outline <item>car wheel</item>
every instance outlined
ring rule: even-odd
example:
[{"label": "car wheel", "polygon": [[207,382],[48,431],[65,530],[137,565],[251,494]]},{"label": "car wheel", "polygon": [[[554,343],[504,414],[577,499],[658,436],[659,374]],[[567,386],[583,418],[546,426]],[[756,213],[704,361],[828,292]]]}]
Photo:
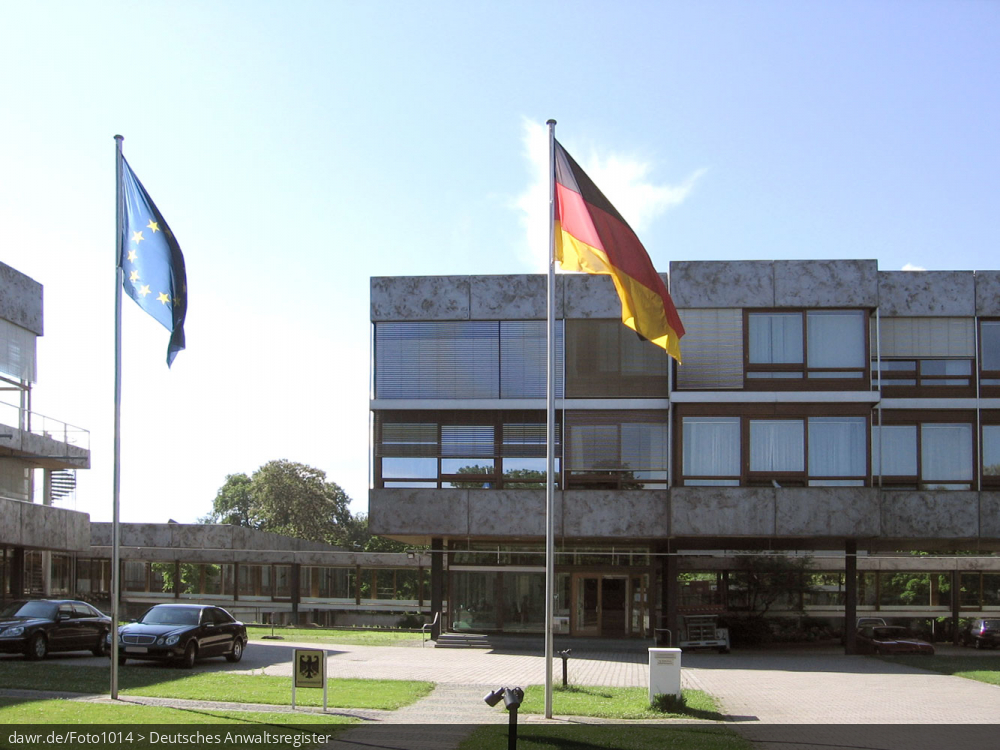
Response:
[{"label": "car wheel", "polygon": [[188,643],[180,662],[179,666],[185,669],[190,669],[194,666],[197,656],[197,648],[196,644],[193,640]]},{"label": "car wheel", "polygon": [[982,641],[978,639],[975,639],[974,644],[974,648],[978,650],[982,649]]},{"label": "car wheel", "polygon": [[47,655],[48,651],[47,642],[45,636],[40,633],[36,633],[29,642],[26,653],[26,658],[30,660],[43,660]]},{"label": "car wheel", "polygon": [[243,642],[238,638],[234,638],[231,652],[224,657],[231,662],[238,662],[241,660],[243,653]]},{"label": "car wheel", "polygon": [[874,655],[881,655],[882,651],[880,647],[875,647],[873,650]]},{"label": "car wheel", "polygon": [[118,661],[119,665],[120,666],[124,666],[127,662],[127,658],[123,656],[120,656]]},{"label": "car wheel", "polygon": [[96,656],[110,656],[110,649],[107,642],[107,633],[99,633],[97,644],[92,649],[92,653]]}]

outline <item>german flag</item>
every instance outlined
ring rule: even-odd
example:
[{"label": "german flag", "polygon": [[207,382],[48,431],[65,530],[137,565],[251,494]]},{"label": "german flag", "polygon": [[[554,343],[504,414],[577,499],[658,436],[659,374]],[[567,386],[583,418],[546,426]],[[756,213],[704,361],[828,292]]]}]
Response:
[{"label": "german flag", "polygon": [[623,323],[642,337],[662,348],[677,361],[681,359],[679,341],[685,331],[667,290],[639,239],[622,217],[565,149],[556,141],[554,146],[556,194],[555,235],[555,255],[563,270],[611,275],[621,300]]}]

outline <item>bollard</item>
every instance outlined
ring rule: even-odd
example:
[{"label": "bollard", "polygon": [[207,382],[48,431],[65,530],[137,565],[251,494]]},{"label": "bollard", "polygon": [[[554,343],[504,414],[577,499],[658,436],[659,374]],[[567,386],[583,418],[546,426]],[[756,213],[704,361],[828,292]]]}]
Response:
[{"label": "bollard", "polygon": [[567,660],[571,653],[571,649],[566,649],[559,652],[559,655],[562,659],[562,684],[565,688],[568,684]]}]

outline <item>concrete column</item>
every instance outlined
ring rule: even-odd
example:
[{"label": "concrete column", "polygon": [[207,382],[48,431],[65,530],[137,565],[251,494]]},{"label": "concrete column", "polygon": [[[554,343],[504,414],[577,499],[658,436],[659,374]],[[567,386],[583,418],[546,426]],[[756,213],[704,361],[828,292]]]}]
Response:
[{"label": "concrete column", "polygon": [[17,599],[22,598],[24,594],[25,560],[25,550],[22,548],[14,548],[10,559],[9,566],[10,595],[12,599]]},{"label": "concrete column", "polygon": [[[665,545],[661,548],[660,569],[660,628],[671,632],[661,634],[663,638],[662,643],[668,646],[675,646],[680,639],[678,611],[679,596],[678,569],[677,557],[673,554],[669,554],[671,550],[669,545]],[[658,638],[658,644],[662,640]],[[671,639],[667,643],[666,638]]]},{"label": "concrete column", "polygon": [[958,646],[960,626],[959,624],[960,616],[960,572],[958,569],[951,571],[951,588],[952,592],[951,607],[952,635],[952,642]]},{"label": "concrete column", "polygon": [[291,602],[293,625],[299,625],[298,618],[300,599],[300,563],[293,563],[291,566]]},{"label": "concrete column", "polygon": [[443,620],[444,564],[444,547],[442,538],[432,538],[431,543],[431,591],[430,602],[432,617],[437,617],[437,624],[432,627],[431,638],[436,640],[442,631],[444,625]]},{"label": "concrete column", "polygon": [[857,654],[856,643],[857,599],[858,588],[857,573],[857,544],[855,539],[847,539],[845,543],[845,612],[844,616],[845,654]]}]

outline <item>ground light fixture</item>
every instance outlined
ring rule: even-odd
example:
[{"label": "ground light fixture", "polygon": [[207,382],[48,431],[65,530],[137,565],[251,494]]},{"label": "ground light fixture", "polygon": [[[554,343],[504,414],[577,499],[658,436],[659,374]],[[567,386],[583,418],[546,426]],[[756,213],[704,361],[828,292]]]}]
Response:
[{"label": "ground light fixture", "polygon": [[566,649],[557,653],[562,660],[562,683],[564,687],[568,686],[568,676],[567,665],[568,659],[571,654],[572,649]]},{"label": "ground light fixture", "polygon": [[517,712],[523,700],[524,692],[520,687],[499,687],[486,695],[483,700],[491,707],[495,707],[502,699],[509,716],[508,735],[508,750],[516,750],[517,738]]}]

